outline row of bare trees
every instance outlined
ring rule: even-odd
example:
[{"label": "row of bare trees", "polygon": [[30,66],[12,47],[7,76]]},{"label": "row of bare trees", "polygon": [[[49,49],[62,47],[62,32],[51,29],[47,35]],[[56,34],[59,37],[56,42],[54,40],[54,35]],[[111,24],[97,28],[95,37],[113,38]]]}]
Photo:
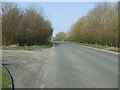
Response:
[{"label": "row of bare trees", "polygon": [[[118,4],[116,3],[98,3],[95,7],[95,8],[90,11],[89,12],[87,15],[81,18],[72,26],[71,30],[67,33],[66,32],[66,37],[63,39],[61,40],[65,40],[77,42],[93,44],[107,45],[109,46],[118,47]],[[59,40],[60,38],[55,37],[55,40]]]},{"label": "row of bare trees", "polygon": [[54,40],[61,41],[65,41],[67,37],[66,38],[66,33],[62,32],[59,32],[54,39]]},{"label": "row of bare trees", "polygon": [[44,15],[43,14],[41,9],[37,9],[32,7],[32,8],[30,7],[24,10],[19,8],[18,7],[18,6],[13,3],[2,3],[2,44],[5,45],[10,45],[14,44],[23,45],[37,45],[47,43],[51,38],[53,30],[51,26],[51,22],[50,24],[49,20],[45,19]]}]

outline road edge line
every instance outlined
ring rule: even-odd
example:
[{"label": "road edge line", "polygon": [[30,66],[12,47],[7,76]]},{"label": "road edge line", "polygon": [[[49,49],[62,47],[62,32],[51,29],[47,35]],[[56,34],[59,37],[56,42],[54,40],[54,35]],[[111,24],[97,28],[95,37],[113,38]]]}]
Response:
[{"label": "road edge line", "polygon": [[[73,43],[69,43],[69,44],[73,44],[78,45],[89,48],[101,51],[110,53],[114,54],[119,55],[120,53],[118,52],[111,51],[98,48],[88,46],[77,44]],[[66,43],[68,42],[64,42],[62,43]]]},{"label": "road edge line", "polygon": [[81,45],[81,46],[93,49],[106,52],[114,54],[118,54],[116,55],[120,54],[120,53],[111,51],[106,50],[93,47]]}]

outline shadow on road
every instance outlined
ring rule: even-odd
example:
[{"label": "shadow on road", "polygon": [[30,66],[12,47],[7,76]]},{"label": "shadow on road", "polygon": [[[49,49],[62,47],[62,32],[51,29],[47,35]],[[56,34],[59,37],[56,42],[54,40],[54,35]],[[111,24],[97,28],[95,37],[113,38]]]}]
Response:
[{"label": "shadow on road", "polygon": [[63,43],[55,41],[52,43],[54,43],[54,47],[57,47]]},{"label": "shadow on road", "polygon": [[7,66],[11,64],[2,64],[3,66]]}]

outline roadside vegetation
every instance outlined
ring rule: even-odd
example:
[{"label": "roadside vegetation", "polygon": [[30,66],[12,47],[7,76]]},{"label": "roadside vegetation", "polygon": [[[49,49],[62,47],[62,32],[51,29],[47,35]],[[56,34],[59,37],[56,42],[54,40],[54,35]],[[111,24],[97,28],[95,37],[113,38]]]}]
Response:
[{"label": "roadside vegetation", "polygon": [[0,77],[3,77],[1,78],[2,80],[2,88],[10,88],[10,78],[8,73],[4,67],[0,68],[1,69],[3,70],[0,70],[0,74],[1,72]]},{"label": "roadside vegetation", "polygon": [[119,52],[120,50],[120,48],[115,47],[105,46],[97,44],[92,44],[82,43],[76,42],[66,41],[62,41],[62,42],[75,44],[86,46],[92,47],[95,48],[102,49],[110,51]]},{"label": "roadside vegetation", "polygon": [[0,49],[7,50],[27,50],[40,49],[49,48],[53,46],[53,43],[49,42],[48,44],[39,45],[25,46],[19,46],[15,45],[5,46],[1,46]]},{"label": "roadside vegetation", "polygon": [[0,89],[2,89],[2,67],[0,65]]},{"label": "roadside vegetation", "polygon": [[4,2],[6,3],[2,3],[2,47],[0,48],[5,49],[30,49],[41,48],[45,48],[51,46],[50,42],[53,30],[50,22],[45,16],[43,12],[43,9],[39,8],[34,7],[36,6],[31,6],[26,9],[22,9],[18,7],[15,3],[10,3]]},{"label": "roadside vegetation", "polygon": [[118,27],[118,3],[103,2],[96,4],[95,8],[91,9],[87,15],[81,18],[74,24],[73,25],[69,31],[69,32],[66,33],[62,32],[58,33],[54,39],[56,41],[65,41],[76,42],[80,44],[89,46],[98,48],[105,49],[113,51],[118,51],[118,50],[120,43],[118,40],[119,36]]}]

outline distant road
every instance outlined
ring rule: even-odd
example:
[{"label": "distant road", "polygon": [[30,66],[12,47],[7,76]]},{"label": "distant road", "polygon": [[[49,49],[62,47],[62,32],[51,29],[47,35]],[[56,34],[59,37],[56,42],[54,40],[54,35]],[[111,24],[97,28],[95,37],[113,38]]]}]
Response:
[{"label": "distant road", "polygon": [[[29,51],[20,50],[8,51],[10,50],[3,51],[3,63],[6,64],[11,64],[6,66],[11,72],[14,78],[15,82],[15,87],[19,87],[26,88],[30,87],[37,88],[117,88],[118,86],[118,55],[116,54],[98,50],[78,45],[66,43],[58,42],[54,42],[54,47],[49,49],[47,49],[40,51],[35,50]],[[16,66],[18,68],[15,68],[15,64]],[[16,65],[18,64],[19,66]]]}]

